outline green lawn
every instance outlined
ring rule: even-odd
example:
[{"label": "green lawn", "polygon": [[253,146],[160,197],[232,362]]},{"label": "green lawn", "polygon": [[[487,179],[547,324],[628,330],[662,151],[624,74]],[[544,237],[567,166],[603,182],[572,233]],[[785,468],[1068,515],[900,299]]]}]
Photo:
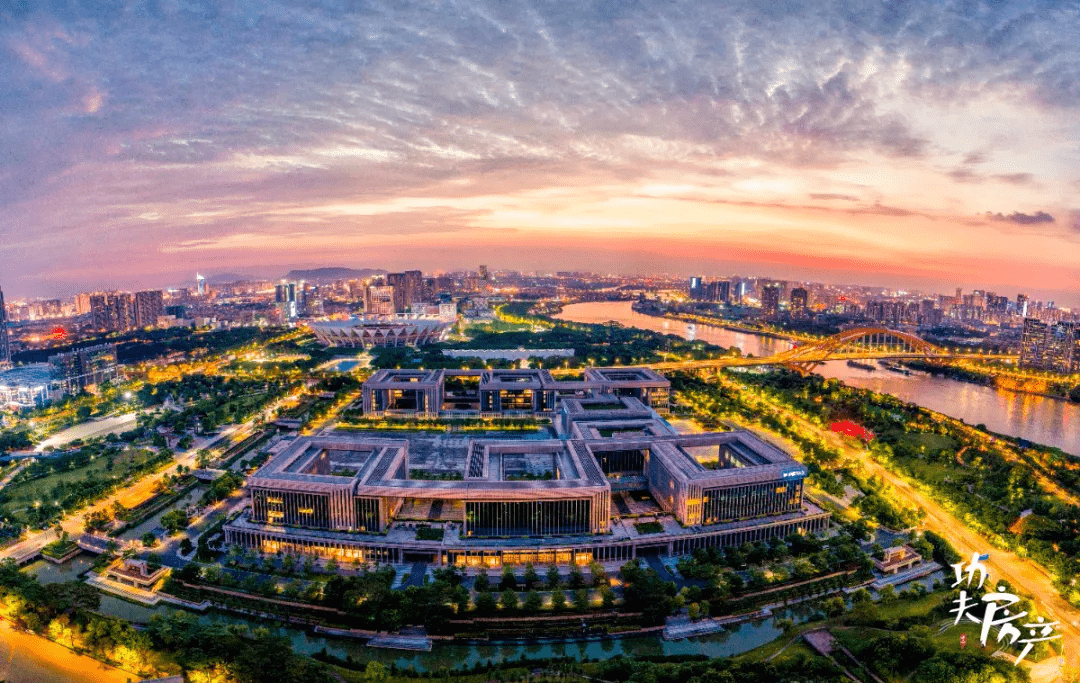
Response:
[{"label": "green lawn", "polygon": [[943,449],[957,449],[957,441],[954,437],[947,435],[941,435],[930,433],[915,433],[904,435],[901,440],[916,448],[921,446],[925,446],[927,452],[931,453]]},{"label": "green lawn", "polygon": [[[121,479],[127,476],[129,469],[153,457],[152,453],[138,449],[129,449],[111,456],[99,456],[92,460],[85,466],[72,469],[58,470],[36,479],[8,486],[3,491],[3,502],[0,506],[0,515],[20,517],[15,511],[34,506],[37,501],[46,502],[56,487],[63,483],[75,485],[86,480],[88,476],[101,477],[115,477]],[[108,468],[110,460],[113,462],[111,472]]]},{"label": "green lawn", "polygon": [[884,619],[898,619],[926,614],[947,599],[948,595],[944,592],[933,592],[918,598],[899,599],[887,605],[877,603],[880,617]]}]

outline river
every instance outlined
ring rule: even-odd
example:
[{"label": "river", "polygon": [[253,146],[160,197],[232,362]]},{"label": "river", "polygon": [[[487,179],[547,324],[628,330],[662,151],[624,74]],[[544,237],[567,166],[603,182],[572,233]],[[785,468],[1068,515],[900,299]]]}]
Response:
[{"label": "river", "polygon": [[[850,367],[843,361],[824,363],[817,371],[824,376],[837,378],[849,385],[886,393],[975,425],[982,423],[991,431],[1057,447],[1073,455],[1080,455],[1080,405],[1053,398],[1003,390],[916,372],[906,376],[880,368],[873,371]],[[565,306],[557,318],[571,322],[598,323],[614,321],[624,325],[706,341],[726,348],[737,347],[745,354],[768,356],[789,349],[792,344],[783,340],[706,325],[696,325],[692,334],[688,332],[687,323],[635,313],[630,302],[591,302]]]}]

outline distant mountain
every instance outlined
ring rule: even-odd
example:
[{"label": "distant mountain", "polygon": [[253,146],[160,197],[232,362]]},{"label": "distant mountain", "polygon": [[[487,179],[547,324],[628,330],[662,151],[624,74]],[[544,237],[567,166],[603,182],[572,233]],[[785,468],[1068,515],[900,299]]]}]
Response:
[{"label": "distant mountain", "polygon": [[325,268],[303,269],[290,270],[286,275],[284,279],[293,281],[300,280],[317,283],[349,279],[362,279],[371,277],[375,275],[384,275],[388,271],[376,269],[355,269],[343,267],[323,267]]},{"label": "distant mountain", "polygon": [[250,279],[249,277],[236,273],[219,273],[221,274],[209,275],[207,277],[207,282],[211,284],[227,284]]}]

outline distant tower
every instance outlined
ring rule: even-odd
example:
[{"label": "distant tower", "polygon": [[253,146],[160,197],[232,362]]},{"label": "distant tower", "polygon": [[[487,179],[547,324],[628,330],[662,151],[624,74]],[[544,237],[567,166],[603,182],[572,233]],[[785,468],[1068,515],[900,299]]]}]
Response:
[{"label": "distant tower", "polygon": [[487,265],[479,265],[479,276],[482,281],[486,281],[489,280],[489,271]]},{"label": "distant tower", "polygon": [[206,294],[206,278],[200,274],[196,273],[197,295],[200,297],[204,297]]},{"label": "distant tower", "polygon": [[9,365],[11,361],[11,356],[9,335],[7,325],[7,318],[2,289],[0,289],[0,368]]}]

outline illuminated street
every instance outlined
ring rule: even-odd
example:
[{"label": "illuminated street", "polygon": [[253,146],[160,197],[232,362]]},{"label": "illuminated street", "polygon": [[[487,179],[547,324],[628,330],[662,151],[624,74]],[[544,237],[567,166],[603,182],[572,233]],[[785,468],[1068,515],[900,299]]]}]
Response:
[{"label": "illuminated street", "polygon": [[63,646],[41,637],[14,630],[5,622],[0,625],[0,679],[10,683],[128,683],[141,677],[132,673],[106,665],[89,657],[77,654]]}]

